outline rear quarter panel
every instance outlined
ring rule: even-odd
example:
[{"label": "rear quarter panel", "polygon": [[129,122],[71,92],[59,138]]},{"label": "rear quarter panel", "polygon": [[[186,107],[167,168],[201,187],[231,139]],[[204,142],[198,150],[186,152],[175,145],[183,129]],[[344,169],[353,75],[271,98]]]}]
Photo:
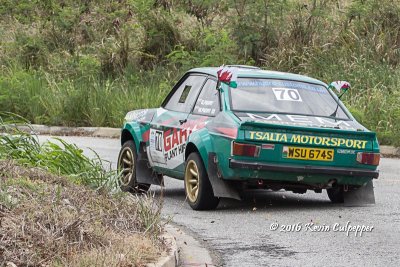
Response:
[{"label": "rear quarter panel", "polygon": [[152,120],[156,109],[140,109],[142,110],[137,110],[129,112],[125,118],[124,123],[121,134],[121,145],[130,139],[133,139],[136,147],[137,153],[138,151],[140,142],[147,142],[149,138],[149,133],[150,123]]}]

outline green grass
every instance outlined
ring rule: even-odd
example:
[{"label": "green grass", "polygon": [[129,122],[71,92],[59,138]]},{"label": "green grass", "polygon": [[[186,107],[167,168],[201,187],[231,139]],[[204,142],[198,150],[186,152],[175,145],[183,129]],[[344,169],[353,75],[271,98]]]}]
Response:
[{"label": "green grass", "polygon": [[376,131],[382,144],[400,145],[400,70],[400,5],[394,0],[356,0],[322,1],[277,0],[244,2],[236,0],[216,1],[162,1],[145,0],[113,1],[37,1],[23,0],[16,3],[7,0],[0,8],[0,110],[19,114],[33,123],[72,126],[103,126],[120,127],[125,113],[133,109],[158,107],[173,85],[186,70],[199,66],[218,66],[222,64],[252,64],[267,69],[286,71],[308,75],[322,80],[327,83],[336,80],[348,80],[354,88],[344,97],[344,101],[359,121],[371,130]]},{"label": "green grass", "polygon": [[0,78],[0,86],[3,90],[0,95],[1,106],[3,111],[11,111],[24,117],[33,123],[55,125],[78,126],[107,126],[120,127],[123,118],[128,111],[139,108],[157,107],[169,91],[176,77],[174,75],[170,80],[166,77],[157,77],[158,73],[147,73],[143,76],[129,75],[113,80],[102,80],[91,77],[83,77],[77,80],[69,79],[57,80],[48,73],[41,71],[17,69],[10,69],[6,75]]},{"label": "green grass", "polygon": [[51,266],[142,266],[157,259],[165,248],[161,235],[163,226],[161,219],[162,198],[157,199],[151,194],[134,196],[117,190],[117,172],[105,167],[106,163],[98,157],[92,158],[86,157],[81,149],[58,138],[40,144],[36,136],[19,130],[19,126],[29,127],[27,121],[20,116],[7,112],[0,112],[0,211],[3,223],[0,224],[0,246],[3,250],[0,265],[11,263],[23,266],[35,266],[43,264]]},{"label": "green grass", "polygon": [[107,171],[105,162],[98,157],[94,158],[88,158],[83,154],[83,150],[79,148],[74,144],[70,144],[58,138],[42,143],[39,142],[36,136],[18,130],[17,126],[20,125],[30,126],[26,122],[19,117],[9,113],[0,113],[0,126],[5,134],[0,134],[0,159],[7,160],[14,160],[25,166],[41,168],[51,173],[58,175],[66,176],[75,183],[90,186],[97,189],[102,188],[112,189],[116,187],[117,177],[117,173],[111,170],[111,165]]}]

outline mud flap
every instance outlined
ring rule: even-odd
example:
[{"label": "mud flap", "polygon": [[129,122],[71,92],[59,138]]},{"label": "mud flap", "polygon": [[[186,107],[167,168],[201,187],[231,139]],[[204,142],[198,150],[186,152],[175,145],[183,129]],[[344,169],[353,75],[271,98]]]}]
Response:
[{"label": "mud flap", "polygon": [[208,174],[211,185],[213,190],[214,196],[219,197],[233,198],[234,199],[241,200],[241,198],[238,191],[233,185],[230,181],[226,181],[219,177],[218,174],[218,166],[216,160],[215,162],[216,157],[216,153],[209,153],[208,156]]},{"label": "mud flap", "polygon": [[353,207],[355,207],[370,206],[375,204],[374,190],[373,185],[373,181],[371,180],[363,186],[357,189],[352,190],[347,192],[344,192],[344,206]]},{"label": "mud flap", "polygon": [[136,179],[138,183],[149,184],[164,186],[163,178],[162,175],[156,174],[150,166],[149,168],[149,161],[147,155],[146,147],[144,142],[141,142],[139,147],[139,151],[136,164]]}]

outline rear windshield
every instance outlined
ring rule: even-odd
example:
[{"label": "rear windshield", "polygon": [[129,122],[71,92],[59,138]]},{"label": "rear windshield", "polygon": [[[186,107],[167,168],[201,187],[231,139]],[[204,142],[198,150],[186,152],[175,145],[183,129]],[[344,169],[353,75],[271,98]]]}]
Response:
[{"label": "rear windshield", "polygon": [[339,106],[336,113],[337,103],[332,94],[324,86],[301,82],[280,80],[266,79],[238,78],[238,87],[230,89],[232,110],[236,111],[251,112],[283,113],[290,114],[296,114],[316,116],[327,117],[335,116],[342,119],[348,119],[348,117],[341,107]]}]

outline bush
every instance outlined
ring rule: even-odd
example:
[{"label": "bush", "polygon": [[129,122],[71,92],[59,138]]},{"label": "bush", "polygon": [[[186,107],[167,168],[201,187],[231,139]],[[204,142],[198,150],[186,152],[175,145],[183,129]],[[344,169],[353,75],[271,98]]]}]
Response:
[{"label": "bush", "polygon": [[25,166],[35,167],[39,167],[48,171],[56,175],[61,175],[68,176],[73,181],[78,184],[82,184],[98,188],[107,186],[116,187],[117,174],[111,171],[104,170],[104,162],[98,157],[94,159],[90,159],[82,154],[84,152],[75,145],[67,143],[61,139],[55,137],[54,141],[50,141],[40,144],[36,137],[32,135],[19,130],[20,126],[31,127],[22,118],[8,113],[0,113],[0,129],[7,134],[0,135],[0,159],[14,160]]},{"label": "bush", "polygon": [[267,69],[294,72],[316,77],[326,82],[337,80],[349,80],[354,88],[344,99],[346,104],[364,115],[363,123],[369,128],[377,131],[383,143],[399,143],[397,135],[400,122],[398,118],[400,46],[400,7],[395,1],[361,0],[320,1],[314,0],[301,1],[295,0],[245,1],[241,0],[213,1],[182,0],[178,1],[151,0],[99,1],[32,1],[24,0],[17,3],[6,1],[0,8],[0,32],[2,36],[0,43],[0,110],[18,113],[35,123],[86,126],[120,126],[125,112],[142,107],[157,107],[180,75],[192,67],[228,64],[254,64]]}]

